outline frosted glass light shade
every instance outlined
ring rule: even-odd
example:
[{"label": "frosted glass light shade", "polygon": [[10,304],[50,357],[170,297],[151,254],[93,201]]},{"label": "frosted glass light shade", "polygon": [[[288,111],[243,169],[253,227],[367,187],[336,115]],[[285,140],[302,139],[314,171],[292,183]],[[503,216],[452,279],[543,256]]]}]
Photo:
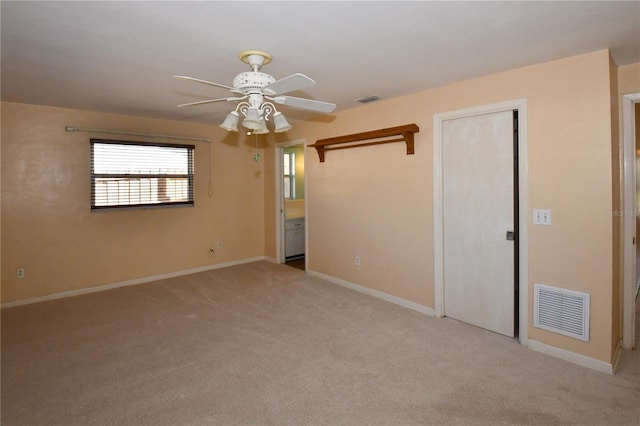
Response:
[{"label": "frosted glass light shade", "polygon": [[283,114],[279,112],[276,112],[273,117],[275,128],[275,133],[279,133],[287,131],[291,129],[292,127],[288,122]]},{"label": "frosted glass light shade", "polygon": [[252,130],[252,133],[255,134],[264,134],[269,133],[269,130],[267,126],[266,122],[264,118],[261,118],[260,120],[261,128]]},{"label": "frosted glass light shade", "polygon": [[235,111],[231,111],[226,117],[224,121],[224,122],[218,126],[228,131],[231,131],[238,132],[238,130],[239,114]]},{"label": "frosted glass light shade", "polygon": [[247,128],[253,130],[261,129],[263,127],[261,122],[262,118],[258,109],[251,107],[253,108],[248,108],[246,114],[246,118],[243,120],[242,125]]}]

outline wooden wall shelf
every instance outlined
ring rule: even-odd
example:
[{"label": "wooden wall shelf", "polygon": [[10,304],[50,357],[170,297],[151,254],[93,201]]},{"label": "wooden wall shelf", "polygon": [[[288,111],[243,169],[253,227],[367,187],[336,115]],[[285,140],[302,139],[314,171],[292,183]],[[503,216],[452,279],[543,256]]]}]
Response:
[{"label": "wooden wall shelf", "polygon": [[415,123],[401,126],[347,135],[319,140],[314,144],[309,146],[314,147],[317,151],[321,162],[325,162],[325,151],[344,149],[383,144],[398,142],[405,142],[407,149],[407,155],[414,154],[414,133],[419,132],[419,128]]}]

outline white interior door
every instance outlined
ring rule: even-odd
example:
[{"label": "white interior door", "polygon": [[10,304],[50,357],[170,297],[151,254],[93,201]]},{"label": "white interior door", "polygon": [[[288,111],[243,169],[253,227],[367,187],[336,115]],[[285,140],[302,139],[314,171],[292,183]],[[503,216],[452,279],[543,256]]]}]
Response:
[{"label": "white interior door", "polygon": [[443,123],[443,230],[444,294],[444,315],[508,336],[514,336],[515,301],[514,296],[515,241],[507,239],[507,232],[514,231],[514,167],[513,144],[513,111],[500,112],[448,120]]}]

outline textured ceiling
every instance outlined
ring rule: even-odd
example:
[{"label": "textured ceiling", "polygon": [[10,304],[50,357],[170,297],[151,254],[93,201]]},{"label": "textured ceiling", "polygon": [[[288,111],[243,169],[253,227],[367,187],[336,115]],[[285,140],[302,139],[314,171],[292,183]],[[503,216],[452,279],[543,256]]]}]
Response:
[{"label": "textured ceiling", "polygon": [[[369,94],[390,98],[478,76],[608,48],[619,66],[640,61],[640,2],[453,2],[242,2],[23,2],[1,1],[1,100],[202,122],[220,123],[232,105],[225,102],[177,109],[177,104],[229,96],[228,90],[172,78],[177,73],[229,85],[236,74],[250,70],[237,56],[243,50],[263,50],[273,55],[273,61],[261,69],[278,79],[299,71],[317,81],[316,86],[289,94],[337,103],[337,111],[360,106],[355,100]],[[293,120],[310,116],[283,106],[282,111]]]}]

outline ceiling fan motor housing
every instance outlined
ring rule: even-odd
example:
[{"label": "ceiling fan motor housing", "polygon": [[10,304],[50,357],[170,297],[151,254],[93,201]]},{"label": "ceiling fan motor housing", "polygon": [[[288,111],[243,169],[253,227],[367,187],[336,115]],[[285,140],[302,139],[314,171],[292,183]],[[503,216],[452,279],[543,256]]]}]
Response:
[{"label": "ceiling fan motor housing", "polygon": [[266,86],[275,82],[275,78],[268,74],[259,72],[246,72],[238,74],[234,79],[233,82],[233,87],[237,90],[239,90],[246,93],[252,89],[261,89]]}]

